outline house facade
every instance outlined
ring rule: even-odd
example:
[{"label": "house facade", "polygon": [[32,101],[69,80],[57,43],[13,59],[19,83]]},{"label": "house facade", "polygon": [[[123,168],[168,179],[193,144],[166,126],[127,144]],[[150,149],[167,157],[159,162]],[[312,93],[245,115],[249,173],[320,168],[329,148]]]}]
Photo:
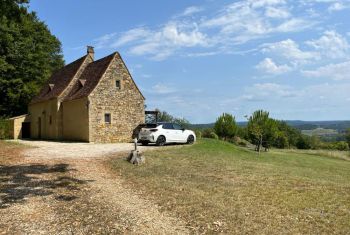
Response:
[{"label": "house facade", "polygon": [[41,90],[39,94],[30,103],[28,107],[28,115],[27,119],[30,123],[30,138],[37,139],[67,140],[93,142],[123,142],[131,140],[133,131],[137,126],[145,121],[144,103],[145,99],[135,83],[119,53],[116,52],[101,59],[94,61],[94,51],[92,47],[88,47],[86,55],[75,61],[67,65],[52,75],[48,82]]}]

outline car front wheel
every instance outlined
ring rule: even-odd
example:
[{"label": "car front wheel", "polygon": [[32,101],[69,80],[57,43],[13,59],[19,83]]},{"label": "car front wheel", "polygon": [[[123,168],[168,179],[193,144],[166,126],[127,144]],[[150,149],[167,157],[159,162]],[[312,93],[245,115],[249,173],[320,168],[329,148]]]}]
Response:
[{"label": "car front wheel", "polygon": [[162,135],[158,137],[156,143],[157,146],[164,146],[166,142],[166,140],[165,136]]},{"label": "car front wheel", "polygon": [[187,144],[193,144],[194,142],[194,137],[195,136],[192,135],[188,136],[187,140]]}]

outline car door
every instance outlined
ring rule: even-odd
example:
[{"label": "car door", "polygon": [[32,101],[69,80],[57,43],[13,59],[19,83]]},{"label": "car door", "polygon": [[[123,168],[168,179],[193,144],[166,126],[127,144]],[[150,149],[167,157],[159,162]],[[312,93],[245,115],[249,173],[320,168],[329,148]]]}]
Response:
[{"label": "car door", "polygon": [[172,123],[165,123],[164,122],[163,127],[165,133],[166,141],[169,142],[176,142],[176,134]]},{"label": "car door", "polygon": [[184,135],[184,130],[181,126],[177,124],[173,124],[174,129],[175,141],[178,142],[182,142],[186,141],[186,137]]}]

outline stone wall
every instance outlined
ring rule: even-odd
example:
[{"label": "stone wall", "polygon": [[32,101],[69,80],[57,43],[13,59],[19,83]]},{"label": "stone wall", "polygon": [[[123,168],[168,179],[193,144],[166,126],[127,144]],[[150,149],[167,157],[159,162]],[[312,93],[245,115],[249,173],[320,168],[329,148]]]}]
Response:
[{"label": "stone wall", "polygon": [[[122,142],[131,141],[133,131],[140,123],[144,123],[145,119],[144,108],[144,99],[132,79],[126,67],[119,54],[116,55],[102,78],[94,90],[89,96],[89,136],[90,142]],[[111,123],[105,123],[105,113],[111,113]],[[119,90],[116,86],[116,80],[120,80],[121,87]]]}]

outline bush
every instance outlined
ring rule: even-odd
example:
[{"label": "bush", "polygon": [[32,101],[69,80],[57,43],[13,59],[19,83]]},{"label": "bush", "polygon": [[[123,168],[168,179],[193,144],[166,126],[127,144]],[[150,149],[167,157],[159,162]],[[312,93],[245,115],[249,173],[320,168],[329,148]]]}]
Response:
[{"label": "bush", "polygon": [[210,134],[214,131],[212,129],[208,128],[206,130],[205,128],[202,132],[202,137],[205,138],[210,138]]},{"label": "bush", "polygon": [[208,138],[217,139],[219,139],[218,135],[214,132],[212,132],[210,133]]},{"label": "bush", "polygon": [[323,148],[331,150],[348,151],[349,151],[349,146],[347,142],[343,141],[338,141],[340,142],[326,143],[324,144]]},{"label": "bush", "polygon": [[9,139],[10,137],[10,127],[9,123],[10,124],[8,120],[4,119],[0,119],[0,139]]},{"label": "bush", "polygon": [[296,143],[296,147],[299,149],[310,149],[312,148],[310,139],[306,136],[300,136],[297,141]]},{"label": "bush", "polygon": [[202,138],[202,132],[200,130],[196,130],[194,131],[197,138],[198,139]]}]

